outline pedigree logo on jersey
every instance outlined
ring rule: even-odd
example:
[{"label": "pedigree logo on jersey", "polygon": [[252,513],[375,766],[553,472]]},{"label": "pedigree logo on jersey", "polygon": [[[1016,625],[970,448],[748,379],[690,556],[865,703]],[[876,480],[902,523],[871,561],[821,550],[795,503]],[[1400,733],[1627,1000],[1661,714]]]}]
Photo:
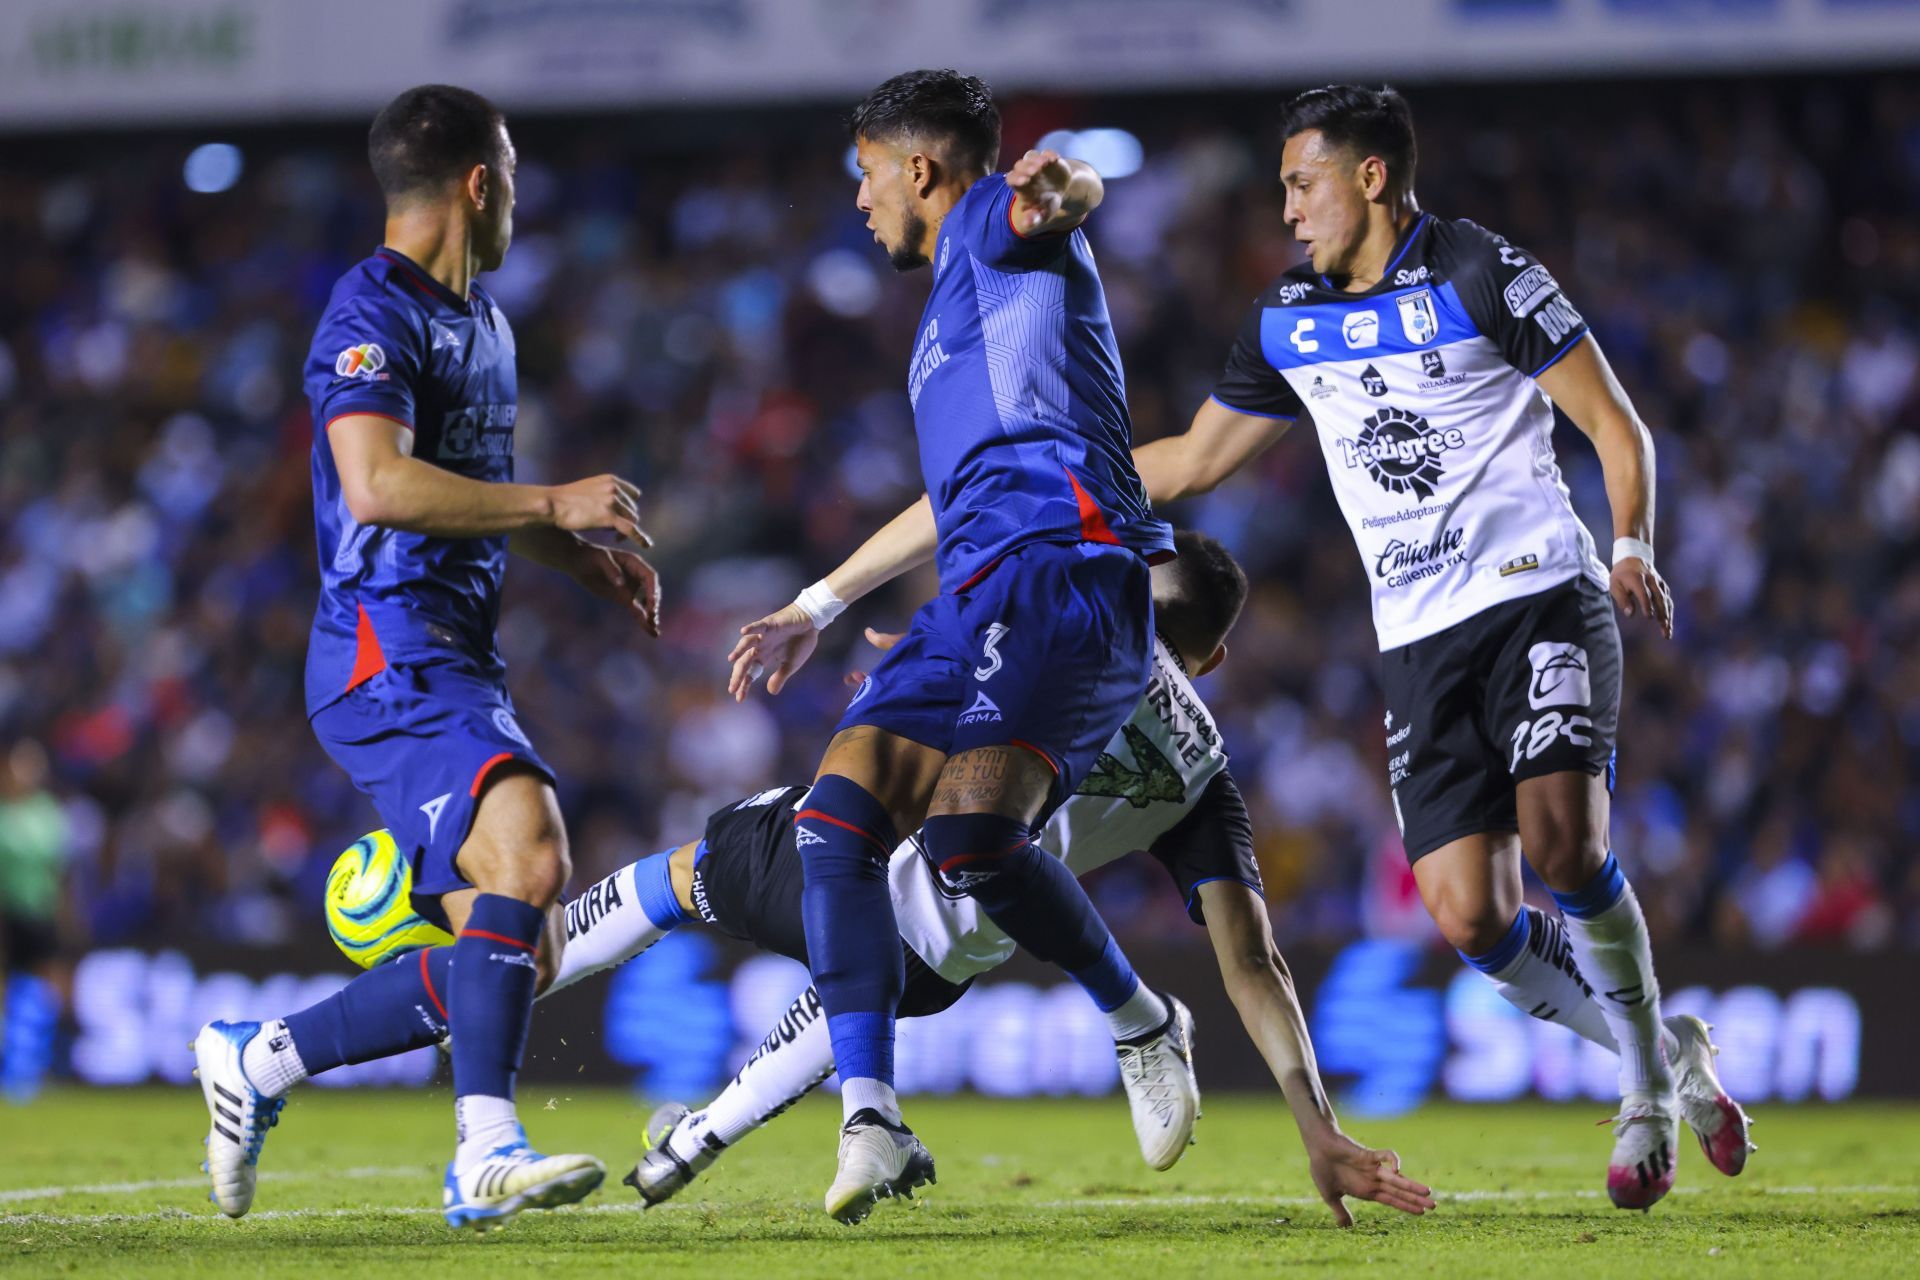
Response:
[{"label": "pedigree logo on jersey", "polygon": [[368,342],[346,348],[337,356],[335,364],[336,374],[341,377],[360,377],[372,380],[384,367],[387,358],[381,347],[374,343]]},{"label": "pedigree logo on jersey", "polygon": [[1446,451],[1465,447],[1464,433],[1457,429],[1437,430],[1421,416],[1395,407],[1385,407],[1366,419],[1360,437],[1354,441],[1340,440],[1340,448],[1348,468],[1363,466],[1376,483],[1392,494],[1412,494],[1421,501],[1432,496],[1443,471],[1440,458]]}]

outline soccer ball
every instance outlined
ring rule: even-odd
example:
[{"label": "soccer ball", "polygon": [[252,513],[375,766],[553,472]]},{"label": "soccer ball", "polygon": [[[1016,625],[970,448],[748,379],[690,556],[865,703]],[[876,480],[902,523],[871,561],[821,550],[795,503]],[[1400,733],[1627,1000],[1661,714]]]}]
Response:
[{"label": "soccer ball", "polygon": [[326,913],[330,936],[347,958],[367,970],[386,960],[419,949],[453,943],[452,936],[417,913],[411,905],[411,867],[388,831],[384,829],[367,834],[339,855],[327,878]]}]

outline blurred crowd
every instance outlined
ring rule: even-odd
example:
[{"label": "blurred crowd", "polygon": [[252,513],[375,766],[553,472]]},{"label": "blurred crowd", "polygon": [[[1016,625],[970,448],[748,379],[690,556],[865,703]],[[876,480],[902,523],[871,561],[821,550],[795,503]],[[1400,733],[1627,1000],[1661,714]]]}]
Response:
[{"label": "blurred crowd", "polygon": [[[1920,92],[1908,78],[1416,89],[1424,208],[1480,221],[1541,256],[1584,312],[1659,443],[1659,554],[1679,607],[1675,641],[1629,618],[1615,841],[1661,942],[1920,948],[1920,790],[1906,785],[1920,732]],[[336,852],[378,821],[305,726],[300,675],[316,587],[301,360],[332,281],[379,242],[381,219],[356,123],[237,135],[247,167],[233,190],[196,195],[181,184],[181,157],[210,134],[25,139],[0,161],[0,912],[10,944],[9,967],[28,972],[84,945],[215,936],[237,947],[318,932],[320,886]],[[710,810],[769,784],[807,779],[864,653],[859,626],[900,624],[934,583],[918,575],[857,606],[784,696],[728,702],[722,658],[738,625],[787,601],[919,492],[904,374],[926,275],[896,277],[862,226],[836,115],[813,110],[513,122],[521,159],[515,247],[488,285],[514,323],[521,367],[520,479],[558,481],[611,470],[640,483],[666,586],[662,640],[532,564],[510,568],[501,633],[522,722],[559,774],[580,879],[698,835]],[[1203,682],[1251,804],[1279,938],[1336,942],[1366,933],[1433,937],[1412,893],[1389,804],[1367,585],[1312,440],[1298,432],[1237,480],[1170,513],[1227,541],[1255,581],[1226,666]],[[1125,358],[1137,440],[1179,430],[1206,394],[1249,299],[1297,257],[1275,184],[1277,94],[1007,103],[1007,160],[1054,127],[1124,126],[1144,142],[1144,167],[1114,182],[1091,228]],[[1178,932],[1184,915],[1157,868],[1121,865],[1103,874],[1096,896],[1124,936]],[[1599,467],[1587,442],[1563,424],[1560,459],[1584,517],[1611,542]]]}]

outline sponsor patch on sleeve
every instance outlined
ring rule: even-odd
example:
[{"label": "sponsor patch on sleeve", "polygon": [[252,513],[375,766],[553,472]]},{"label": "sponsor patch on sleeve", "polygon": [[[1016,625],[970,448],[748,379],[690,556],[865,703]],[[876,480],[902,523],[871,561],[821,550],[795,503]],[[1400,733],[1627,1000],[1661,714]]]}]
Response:
[{"label": "sponsor patch on sleeve", "polygon": [[1524,318],[1547,296],[1559,290],[1557,283],[1544,266],[1536,264],[1527,268],[1512,280],[1504,289],[1504,299],[1512,315],[1517,318]]},{"label": "sponsor patch on sleeve", "polygon": [[345,348],[338,356],[335,363],[336,375],[343,377],[359,377],[371,380],[385,367],[386,355],[377,343],[367,342]]}]

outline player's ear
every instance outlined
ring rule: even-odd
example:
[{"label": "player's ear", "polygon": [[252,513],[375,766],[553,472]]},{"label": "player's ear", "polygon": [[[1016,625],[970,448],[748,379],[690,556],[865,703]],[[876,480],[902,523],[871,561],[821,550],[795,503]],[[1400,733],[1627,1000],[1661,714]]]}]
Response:
[{"label": "player's ear", "polygon": [[487,165],[480,164],[474,166],[467,175],[464,187],[466,196],[477,210],[485,211],[493,189],[492,175]]},{"label": "player's ear", "polygon": [[1194,673],[1195,678],[1203,676],[1218,668],[1227,656],[1228,650],[1226,645],[1222,643],[1216,647],[1212,654],[1202,663]]},{"label": "player's ear", "polygon": [[1358,174],[1363,193],[1370,202],[1377,202],[1383,199],[1387,188],[1388,176],[1385,163],[1377,156],[1368,156],[1361,164]]},{"label": "player's ear", "polygon": [[905,169],[909,187],[916,196],[924,199],[938,182],[939,166],[936,160],[926,152],[916,150],[907,157]]}]

